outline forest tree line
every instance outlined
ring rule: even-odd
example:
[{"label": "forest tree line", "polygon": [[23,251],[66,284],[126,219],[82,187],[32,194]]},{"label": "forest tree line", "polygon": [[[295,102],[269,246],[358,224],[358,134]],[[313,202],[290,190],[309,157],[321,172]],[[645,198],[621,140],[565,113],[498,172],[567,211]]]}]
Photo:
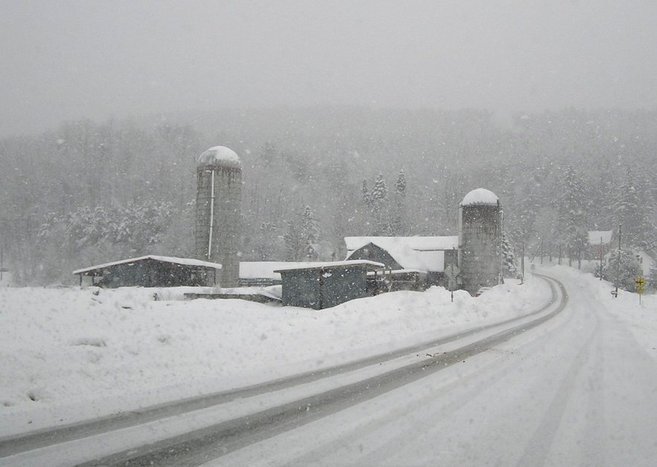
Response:
[{"label": "forest tree line", "polygon": [[343,237],[353,235],[456,235],[459,200],[471,189],[484,186],[499,195],[504,211],[505,234],[512,249],[523,247],[528,255],[543,253],[580,260],[586,253],[587,230],[612,230],[622,223],[624,244],[654,254],[657,250],[657,179],[654,168],[657,157],[657,111],[569,110],[517,115],[503,122],[487,111],[374,110],[362,108],[319,108],[236,111],[162,116],[138,120],[70,122],[44,134],[9,137],[0,141],[0,240],[5,264],[20,284],[72,283],[72,269],[132,256],[159,254],[184,257],[192,255],[196,157],[209,146],[227,145],[241,156],[243,168],[241,260],[344,259]]}]

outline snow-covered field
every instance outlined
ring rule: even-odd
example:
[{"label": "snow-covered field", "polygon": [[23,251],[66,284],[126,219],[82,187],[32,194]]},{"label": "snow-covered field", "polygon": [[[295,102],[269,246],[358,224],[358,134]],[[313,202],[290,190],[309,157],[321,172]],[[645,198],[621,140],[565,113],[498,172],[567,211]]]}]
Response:
[{"label": "snow-covered field", "polygon": [[[521,286],[515,281],[494,288],[476,299],[461,291],[455,292],[453,304],[448,291],[435,287],[426,292],[397,292],[354,301],[321,311],[261,304],[237,300],[182,300],[183,289],[161,289],[127,288],[111,290],[97,289],[0,288],[0,407],[0,436],[122,411],[163,402],[242,386],[300,372],[330,366],[425,341],[479,324],[503,320],[537,308],[550,297],[549,287],[542,281],[531,279]],[[154,301],[153,293],[158,293],[160,300]]]}]

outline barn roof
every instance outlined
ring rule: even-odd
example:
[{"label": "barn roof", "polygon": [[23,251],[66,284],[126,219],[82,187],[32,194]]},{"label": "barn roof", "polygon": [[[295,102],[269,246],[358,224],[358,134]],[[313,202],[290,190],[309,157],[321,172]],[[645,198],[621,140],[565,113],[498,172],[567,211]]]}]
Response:
[{"label": "barn roof", "polygon": [[355,250],[348,252],[347,260],[357,251],[370,245],[376,246],[387,252],[393,258],[395,262],[405,270],[411,270],[441,272],[444,270],[444,250],[415,250],[402,243],[394,244],[388,244],[387,248],[376,242],[370,242]]},{"label": "barn roof", "polygon": [[345,237],[346,248],[350,253],[369,243],[373,243],[386,250],[398,248],[408,248],[418,251],[434,251],[449,250],[458,248],[458,236],[421,236],[401,237],[379,236],[357,236],[353,237]]},{"label": "barn roof", "polygon": [[139,257],[125,259],[84,268],[73,271],[73,274],[81,274],[117,265],[126,264],[148,260],[148,259],[156,261],[188,266],[196,266],[216,269],[220,269],[222,268],[221,264],[188,258],[183,258],[163,256],[153,255],[147,255]]}]

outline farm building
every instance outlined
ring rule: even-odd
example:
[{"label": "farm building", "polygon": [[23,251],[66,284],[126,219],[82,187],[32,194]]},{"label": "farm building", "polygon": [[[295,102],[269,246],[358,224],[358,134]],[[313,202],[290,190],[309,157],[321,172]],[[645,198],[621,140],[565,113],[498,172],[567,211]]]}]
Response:
[{"label": "farm building", "polygon": [[612,245],[613,231],[609,230],[610,231],[588,231],[589,257],[596,259],[605,255],[609,252]]},{"label": "farm building", "polygon": [[502,283],[502,212],[499,198],[492,192],[482,187],[469,192],[463,199],[459,206],[460,227],[459,234],[459,263],[462,285],[464,289],[474,296],[482,289]]},{"label": "farm building", "polygon": [[434,285],[445,285],[444,271],[446,265],[458,263],[458,236],[426,236],[424,237],[346,237],[345,242],[348,253],[346,260],[366,260],[383,263],[386,269],[392,271],[390,279],[392,282],[391,289],[395,290],[407,288],[414,289],[422,289]]},{"label": "farm building", "polygon": [[275,271],[282,275],[282,303],[286,306],[296,306],[317,309],[332,307],[350,300],[365,297],[371,294],[368,290],[367,272],[383,271],[385,265],[370,261],[343,261],[335,262],[317,263],[311,266],[297,266]]},{"label": "farm building", "polygon": [[84,278],[89,278],[91,285],[110,288],[129,286],[156,287],[197,286],[214,286],[217,282],[217,276],[221,269],[220,264],[192,259],[149,255],[140,257],[126,259],[76,270],[72,273],[80,276],[80,285],[83,285]]}]

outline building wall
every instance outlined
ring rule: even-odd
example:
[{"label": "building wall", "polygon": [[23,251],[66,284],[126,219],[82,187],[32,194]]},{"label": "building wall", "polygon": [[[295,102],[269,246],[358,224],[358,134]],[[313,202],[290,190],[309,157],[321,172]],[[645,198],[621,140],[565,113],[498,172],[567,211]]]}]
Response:
[{"label": "building wall", "polygon": [[286,271],[281,273],[282,277],[282,304],[285,306],[296,306],[316,309],[320,309],[320,303],[321,299],[320,292],[319,270],[299,270],[297,271]]},{"label": "building wall", "polygon": [[367,296],[366,270],[358,268],[346,268],[342,269],[334,269],[323,271],[317,269],[282,271],[282,302],[284,306],[296,306],[317,309],[332,307],[350,300]]},{"label": "building wall", "polygon": [[363,269],[347,268],[345,269],[335,269],[324,273],[320,279],[321,285],[321,308],[325,308],[332,307],[350,300],[367,296],[366,277],[366,271]]},{"label": "building wall", "polygon": [[[241,169],[233,167],[209,166],[198,167],[197,174],[197,197],[195,231],[195,257],[202,260],[221,263],[222,269],[220,283],[221,287],[233,287],[238,286],[239,276],[239,261],[237,256],[240,236],[241,202]],[[214,171],[214,209],[211,246],[209,249],[210,235],[212,188],[212,175]]]},{"label": "building wall", "polygon": [[461,206],[460,265],[463,288],[473,295],[482,287],[489,287],[499,284],[501,269],[501,212],[499,206],[481,205]]}]

